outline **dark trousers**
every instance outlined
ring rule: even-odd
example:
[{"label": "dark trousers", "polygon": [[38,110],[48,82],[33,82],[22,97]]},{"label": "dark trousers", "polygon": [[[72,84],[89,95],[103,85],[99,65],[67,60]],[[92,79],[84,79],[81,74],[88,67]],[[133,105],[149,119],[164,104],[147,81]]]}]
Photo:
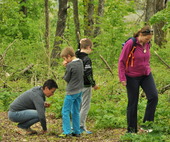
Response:
[{"label": "dark trousers", "polygon": [[139,89],[140,85],[141,87],[145,93],[147,98],[147,104],[144,117],[143,122],[148,121],[154,121],[154,116],[156,108],[158,101],[158,95],[154,81],[152,74],[150,72],[149,76],[133,77],[131,77],[127,76],[127,87],[126,85],[128,97],[127,115],[127,119],[128,129],[127,127],[128,132],[137,132],[137,110],[139,95]]}]

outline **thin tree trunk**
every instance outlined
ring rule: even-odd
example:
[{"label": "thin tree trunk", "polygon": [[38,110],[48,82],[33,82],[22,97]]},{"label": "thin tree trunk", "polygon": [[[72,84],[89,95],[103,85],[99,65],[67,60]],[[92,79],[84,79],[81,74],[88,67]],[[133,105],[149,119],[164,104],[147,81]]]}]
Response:
[{"label": "thin tree trunk", "polygon": [[49,0],[45,0],[45,46],[48,52],[49,48],[50,45],[49,44],[49,15],[48,4]]},{"label": "thin tree trunk", "polygon": [[49,33],[49,9],[48,8],[49,0],[45,0],[45,47],[47,55],[47,59],[48,63],[47,62],[48,66],[48,76],[49,78],[51,63],[51,61],[50,58],[51,60],[50,55],[50,45],[49,38],[50,40]]},{"label": "thin tree trunk", "polygon": [[100,32],[101,17],[103,17],[104,11],[104,4],[105,0],[99,0],[98,8],[96,20],[96,26],[94,32],[94,37],[96,37],[100,34],[101,30]]},{"label": "thin tree trunk", "polygon": [[75,28],[75,32],[76,36],[77,44],[79,44],[80,38],[80,26],[78,14],[78,0],[72,0],[74,13],[74,20]]},{"label": "thin tree trunk", "polygon": [[62,44],[63,40],[62,41],[62,36],[63,36],[66,24],[67,12],[67,8],[68,8],[67,6],[68,0],[59,0],[59,4],[58,19],[57,24],[55,37],[53,50],[52,51],[52,65],[55,65],[53,66],[57,65],[56,61],[54,60],[57,58],[59,58],[59,56],[61,49],[60,45]]},{"label": "thin tree trunk", "polygon": [[84,35],[90,37],[93,35],[93,28],[94,22],[93,18],[94,10],[94,3],[93,5],[94,1],[95,0],[84,0],[84,9],[85,7],[84,20],[85,25],[84,28]]}]

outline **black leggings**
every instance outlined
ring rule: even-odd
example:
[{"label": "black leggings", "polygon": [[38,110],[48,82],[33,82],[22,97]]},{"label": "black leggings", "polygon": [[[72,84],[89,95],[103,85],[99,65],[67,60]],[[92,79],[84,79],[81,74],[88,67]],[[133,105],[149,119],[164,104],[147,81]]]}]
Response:
[{"label": "black leggings", "polygon": [[127,113],[127,117],[128,129],[127,127],[128,132],[137,132],[137,110],[139,94],[139,88],[141,85],[141,87],[145,93],[148,101],[147,102],[146,110],[145,111],[145,115],[143,121],[143,122],[148,121],[154,121],[154,116],[156,108],[158,101],[158,95],[154,81],[154,80],[151,73],[147,76],[136,77],[132,77],[126,76],[127,80],[127,84],[126,89],[127,87],[128,100]]}]

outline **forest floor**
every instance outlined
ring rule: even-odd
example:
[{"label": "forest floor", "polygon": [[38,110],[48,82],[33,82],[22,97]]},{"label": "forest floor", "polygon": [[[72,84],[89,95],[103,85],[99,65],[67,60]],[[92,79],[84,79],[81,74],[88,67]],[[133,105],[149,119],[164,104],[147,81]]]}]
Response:
[{"label": "forest floor", "polygon": [[[7,113],[8,112],[0,112],[0,141],[3,142],[119,142],[120,136],[124,134],[126,130],[124,129],[106,129],[96,130],[94,127],[94,122],[92,122],[88,123],[89,127],[89,131],[90,130],[94,133],[90,134],[81,134],[83,135],[79,138],[74,137],[65,139],[57,138],[56,135],[61,134],[62,130],[62,124],[61,119],[57,119],[51,114],[47,114],[47,122],[48,132],[47,134],[27,135],[23,135],[19,134],[16,132],[17,126],[17,124],[12,122],[8,120]],[[40,123],[38,123],[34,125],[33,124],[32,129],[37,130],[37,132],[40,132],[42,128],[41,129]]]}]

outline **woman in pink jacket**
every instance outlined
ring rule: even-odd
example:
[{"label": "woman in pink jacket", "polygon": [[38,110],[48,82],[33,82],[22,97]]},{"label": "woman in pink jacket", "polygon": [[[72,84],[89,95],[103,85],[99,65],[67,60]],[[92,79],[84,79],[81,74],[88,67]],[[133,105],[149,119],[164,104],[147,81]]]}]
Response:
[{"label": "woman in pink jacket", "polygon": [[[153,30],[151,30],[149,26],[145,26],[140,30],[136,33],[134,35],[135,40],[136,38],[136,42],[133,51],[132,50],[134,43],[135,42],[131,39],[126,42],[123,48],[119,58],[119,78],[122,85],[126,86],[128,98],[127,113],[127,126],[128,124],[127,131],[129,133],[137,133],[137,110],[139,94],[139,87],[141,87],[145,93],[147,98],[147,104],[144,117],[143,122],[150,121],[154,121],[154,115],[158,101],[158,95],[154,81],[151,71],[150,66],[150,41],[153,35]],[[131,51],[131,55],[129,55],[130,53]]]}]

